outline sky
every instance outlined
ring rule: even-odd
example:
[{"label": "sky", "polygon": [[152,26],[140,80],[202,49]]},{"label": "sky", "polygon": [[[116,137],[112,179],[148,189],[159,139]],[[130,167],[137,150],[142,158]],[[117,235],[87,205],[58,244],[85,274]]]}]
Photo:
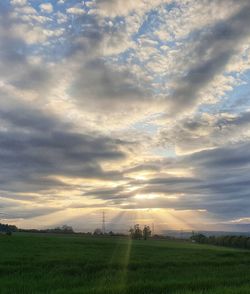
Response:
[{"label": "sky", "polygon": [[134,223],[154,225],[156,233],[167,229],[184,230],[223,230],[250,231],[250,56],[250,0],[91,0],[87,1],[65,0],[0,0],[0,221],[24,228],[49,228],[65,224],[70,225],[77,231],[90,231],[102,225],[102,212],[106,211],[106,230],[125,231]]}]

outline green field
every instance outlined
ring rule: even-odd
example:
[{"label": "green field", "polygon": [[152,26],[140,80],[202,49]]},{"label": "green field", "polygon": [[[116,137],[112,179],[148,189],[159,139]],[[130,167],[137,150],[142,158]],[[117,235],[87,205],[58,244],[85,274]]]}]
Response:
[{"label": "green field", "polygon": [[194,244],[186,242],[149,240],[134,241],[124,238],[98,238],[90,237],[17,234],[9,237],[5,236],[0,237],[0,294],[29,293],[56,293],[60,294],[71,293],[141,293],[173,293],[177,294],[200,293],[218,294],[227,293],[250,293],[250,251],[246,251]]}]

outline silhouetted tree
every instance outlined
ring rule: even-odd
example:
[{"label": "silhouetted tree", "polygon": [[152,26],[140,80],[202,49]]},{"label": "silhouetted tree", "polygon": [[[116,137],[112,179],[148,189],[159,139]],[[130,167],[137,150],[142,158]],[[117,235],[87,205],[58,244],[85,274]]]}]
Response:
[{"label": "silhouetted tree", "polygon": [[6,233],[9,232],[17,232],[18,230],[18,228],[17,227],[13,225],[3,224],[0,223],[0,232]]},{"label": "silhouetted tree", "polygon": [[73,233],[74,232],[72,227],[67,225],[63,225],[61,228],[61,230],[65,233]]},{"label": "silhouetted tree", "polygon": [[96,228],[98,229],[95,229],[93,235],[102,235],[102,230],[100,228]]},{"label": "silhouetted tree", "polygon": [[149,226],[144,226],[143,232],[143,236],[144,240],[147,240],[151,235],[151,231]]},{"label": "silhouetted tree", "polygon": [[191,237],[191,240],[194,240],[195,242],[202,243],[206,243],[206,239],[207,239],[205,235],[201,234],[197,233],[199,234],[195,234],[193,233]]},{"label": "silhouetted tree", "polygon": [[132,239],[139,239],[139,241],[142,237],[142,230],[140,228],[139,224],[136,224],[132,229],[131,227],[129,231]]},{"label": "silhouetted tree", "polygon": [[43,231],[50,233],[61,233],[65,234],[63,233],[69,234],[74,233],[73,228],[71,226],[65,225],[60,226],[62,227],[57,227],[53,229],[48,229]]}]

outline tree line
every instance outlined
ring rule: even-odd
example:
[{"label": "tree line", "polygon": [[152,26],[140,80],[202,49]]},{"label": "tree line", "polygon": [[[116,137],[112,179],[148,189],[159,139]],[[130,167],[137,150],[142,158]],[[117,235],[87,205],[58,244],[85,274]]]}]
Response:
[{"label": "tree line", "polygon": [[129,231],[130,235],[132,239],[138,239],[138,240],[142,239],[147,240],[150,236],[151,238],[151,230],[149,226],[145,225],[143,229],[141,229],[139,224],[135,224],[133,228],[132,226]]},{"label": "tree line", "polygon": [[[3,224],[0,223],[0,233],[2,233],[10,235],[14,232],[20,232],[41,233],[52,233],[57,234],[55,233],[68,234],[76,234],[71,226],[66,225],[62,225],[62,226],[49,229],[20,229],[13,225]],[[150,236],[151,238],[151,231],[150,227],[145,225],[143,229],[141,229],[139,224],[137,224],[133,226],[135,227],[131,227],[129,231],[130,237],[133,239],[142,239],[147,240]],[[102,236],[100,235],[107,236],[127,236],[127,234],[117,233],[115,233],[111,231],[108,233],[103,233],[101,229],[97,228],[98,229],[95,229],[93,233],[89,232],[87,233],[81,233],[81,234],[85,235]]]},{"label": "tree line", "polygon": [[0,223],[0,232],[2,233],[9,234],[9,235],[14,232],[25,232],[44,233],[57,233],[70,234],[74,233],[74,231],[72,227],[67,225],[62,225],[62,226],[50,229],[40,229],[42,230],[34,229],[20,229],[14,225],[4,224]]},{"label": "tree line", "polygon": [[18,230],[18,229],[15,225],[11,225],[5,224],[0,223],[0,232],[7,234],[11,234],[13,232],[17,232]]},{"label": "tree line", "polygon": [[215,236],[210,236],[208,237],[202,234],[195,234],[193,233],[192,237],[191,235],[191,240],[203,244],[209,244],[213,245],[230,247],[246,249],[250,249],[250,237],[248,236],[238,235],[240,236],[235,235]]}]

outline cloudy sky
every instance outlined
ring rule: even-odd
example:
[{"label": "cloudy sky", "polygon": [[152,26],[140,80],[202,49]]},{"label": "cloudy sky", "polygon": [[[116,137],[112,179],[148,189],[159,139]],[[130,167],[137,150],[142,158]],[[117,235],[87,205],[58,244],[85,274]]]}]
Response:
[{"label": "cloudy sky", "polygon": [[250,0],[77,0],[0,0],[0,203],[1,221],[27,228],[43,228],[66,224],[72,225],[76,230],[85,231],[101,226],[101,211],[106,211],[107,229],[126,230],[134,223],[155,224],[155,230],[172,229],[250,230],[250,53]]}]

